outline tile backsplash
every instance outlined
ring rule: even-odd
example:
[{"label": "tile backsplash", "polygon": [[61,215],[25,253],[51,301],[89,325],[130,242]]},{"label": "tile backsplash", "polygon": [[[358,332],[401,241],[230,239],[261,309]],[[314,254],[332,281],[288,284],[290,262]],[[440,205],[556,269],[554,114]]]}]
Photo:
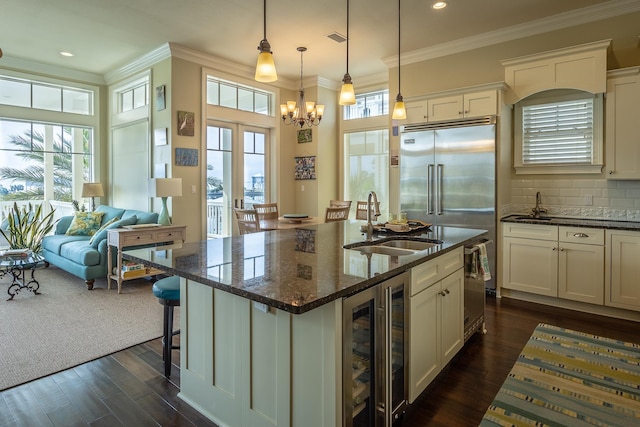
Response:
[{"label": "tile backsplash", "polygon": [[553,216],[574,217],[631,221],[640,221],[640,181],[618,181],[602,179],[573,179],[569,178],[557,179],[545,177],[530,179],[512,178],[511,183],[511,205],[499,207],[502,216],[514,213],[530,213],[535,204],[536,191],[541,193],[542,206],[548,210],[547,214]]}]

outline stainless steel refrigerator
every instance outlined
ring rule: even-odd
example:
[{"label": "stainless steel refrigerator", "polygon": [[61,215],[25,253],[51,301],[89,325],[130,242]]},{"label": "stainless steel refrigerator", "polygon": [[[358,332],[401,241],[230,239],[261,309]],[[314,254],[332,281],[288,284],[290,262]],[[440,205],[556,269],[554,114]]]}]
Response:
[{"label": "stainless steel refrigerator", "polygon": [[[427,123],[404,126],[401,133],[400,146],[400,196],[401,212],[407,212],[408,219],[415,219],[438,225],[484,229],[489,231],[489,239],[495,242],[496,222],[495,142],[496,138],[496,119],[493,116],[470,120],[464,120],[442,124],[431,124]],[[495,288],[496,261],[495,254],[495,244],[487,245],[487,253],[492,279],[485,283],[486,288]]]}]

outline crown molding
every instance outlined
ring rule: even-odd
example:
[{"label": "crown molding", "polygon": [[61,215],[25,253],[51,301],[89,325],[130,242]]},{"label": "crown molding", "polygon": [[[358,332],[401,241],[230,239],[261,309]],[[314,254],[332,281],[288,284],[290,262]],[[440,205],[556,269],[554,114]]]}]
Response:
[{"label": "crown molding", "polygon": [[107,84],[111,84],[115,82],[126,78],[150,68],[155,64],[171,56],[171,52],[169,47],[169,43],[166,43],[151,51],[131,62],[121,67],[106,73],[105,74],[104,78]]},{"label": "crown molding", "polygon": [[77,81],[90,84],[103,85],[106,83],[104,77],[99,74],[91,73],[54,65],[37,62],[10,56],[4,55],[0,63],[0,69],[9,69],[20,72],[25,72],[33,74],[44,75],[55,78]]},{"label": "crown molding", "polygon": [[[430,47],[401,54],[401,63],[404,65],[423,61],[476,49],[540,34],[579,25],[640,11],[640,2],[636,0],[613,0],[606,3],[568,12],[563,13],[523,24],[464,38]],[[389,68],[398,66],[398,58],[396,54],[382,59]]]}]

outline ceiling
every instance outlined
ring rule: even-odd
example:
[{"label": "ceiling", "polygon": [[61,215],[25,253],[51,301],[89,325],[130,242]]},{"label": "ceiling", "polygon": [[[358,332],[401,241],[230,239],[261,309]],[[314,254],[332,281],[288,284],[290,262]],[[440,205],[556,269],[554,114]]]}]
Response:
[{"label": "ceiling", "polygon": [[[26,60],[102,75],[126,65],[168,42],[213,55],[249,67],[255,67],[258,45],[263,35],[263,1],[254,0],[4,0],[0,20],[0,47],[5,53],[1,61]],[[553,29],[595,20],[637,0],[449,0],[446,8],[439,11],[431,9],[432,0],[402,0],[401,50],[403,55],[412,52],[466,44],[471,46],[486,40],[488,44],[529,35],[541,28],[551,25]],[[271,45],[279,76],[297,81],[300,73],[300,57],[296,47],[304,46],[309,49],[304,55],[304,74],[319,76],[339,83],[345,71],[346,44],[333,41],[326,36],[336,32],[346,37],[346,0],[319,0],[314,3],[267,0],[267,38]],[[387,72],[386,62],[398,57],[398,2],[390,0],[351,0],[349,70],[356,86],[359,78]],[[64,50],[75,54],[70,58],[62,57],[59,52]]]}]

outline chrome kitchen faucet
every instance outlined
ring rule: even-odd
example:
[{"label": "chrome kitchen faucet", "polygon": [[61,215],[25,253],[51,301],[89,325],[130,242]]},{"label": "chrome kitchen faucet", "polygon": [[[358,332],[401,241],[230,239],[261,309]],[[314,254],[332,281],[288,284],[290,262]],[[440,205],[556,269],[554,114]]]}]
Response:
[{"label": "chrome kitchen faucet", "polygon": [[532,210],[532,216],[535,218],[539,218],[541,217],[541,213],[547,213],[547,209],[542,207],[541,204],[541,193],[538,191],[536,194],[536,204],[534,208]]}]

